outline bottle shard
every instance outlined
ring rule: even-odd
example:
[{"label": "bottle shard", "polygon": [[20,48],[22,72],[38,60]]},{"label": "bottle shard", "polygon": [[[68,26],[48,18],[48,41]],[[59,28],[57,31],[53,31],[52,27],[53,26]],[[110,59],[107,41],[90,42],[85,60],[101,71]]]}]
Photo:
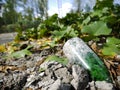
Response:
[{"label": "bottle shard", "polygon": [[69,62],[73,64],[77,64],[81,65],[86,69],[88,70],[90,74],[92,79],[97,81],[101,81],[105,80],[106,81],[111,82],[111,78],[109,72],[106,67],[104,63],[91,48],[81,39],[77,37],[73,38],[69,40],[65,43],[63,47],[63,51],[67,58],[68,58]]}]

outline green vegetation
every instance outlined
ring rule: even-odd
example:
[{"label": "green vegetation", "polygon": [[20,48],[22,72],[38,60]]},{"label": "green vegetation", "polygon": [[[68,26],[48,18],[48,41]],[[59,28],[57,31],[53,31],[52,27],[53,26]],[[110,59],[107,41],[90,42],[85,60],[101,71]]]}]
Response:
[{"label": "green vegetation", "polygon": [[68,60],[65,58],[60,58],[59,56],[53,55],[52,56],[48,56],[46,60],[47,61],[55,61],[60,63],[64,65],[67,65],[68,64]]},{"label": "green vegetation", "polygon": [[[46,19],[48,17],[47,12],[48,8],[47,3],[48,5],[48,0],[33,0],[35,1],[31,0],[2,0],[6,3],[3,6],[4,10],[3,11],[2,17],[0,17],[0,33],[7,32],[13,32],[17,31],[18,28],[22,30],[20,31],[23,31],[29,28],[35,27],[38,26],[43,19],[43,18]],[[37,15],[40,14],[40,16],[35,16],[35,12]],[[36,18],[37,17],[39,18]]]},{"label": "green vegetation", "polygon": [[120,54],[119,50],[120,52],[120,39],[118,39],[114,37],[108,37],[106,40],[106,42],[103,49],[102,48],[102,53],[105,55],[116,56],[114,55]]},{"label": "green vegetation", "polygon": [[[79,37],[83,39],[83,40],[87,42],[91,40],[96,40],[96,42],[99,42],[103,44],[101,48],[100,49],[100,55],[105,56],[111,56],[113,57],[119,54],[120,54],[120,9],[120,5],[113,5],[113,0],[97,0],[96,4],[92,11],[88,12],[84,12],[80,11],[80,7],[73,13],[68,13],[65,17],[61,18],[60,19],[56,13],[52,16],[48,17],[47,12],[47,0],[35,0],[36,7],[35,7],[38,11],[41,17],[35,18],[33,11],[34,12],[33,8],[30,7],[26,8],[26,4],[28,0],[15,0],[4,0],[8,3],[4,6],[5,10],[3,14],[3,17],[0,17],[0,33],[3,32],[9,32],[16,31],[17,35],[13,43],[18,43],[21,41],[25,41],[36,40],[37,44],[42,42],[41,48],[40,46],[39,50],[43,47],[42,49],[47,46],[51,48],[61,43],[63,44],[64,42],[73,37]],[[102,80],[109,79],[108,75],[105,74],[108,73],[106,69],[103,65],[100,66],[104,69],[102,69],[96,64],[99,62],[95,62],[93,56],[89,53],[88,52],[88,57],[87,59],[89,63],[94,63],[94,65],[92,64],[93,71],[89,73],[92,75],[92,79],[97,80]],[[5,52],[8,50],[10,57],[14,58],[18,58],[25,57],[26,55],[30,55],[33,53],[29,50],[29,46],[21,50],[22,49],[15,50],[15,46],[11,44],[7,46],[10,48],[6,48],[5,46],[1,45],[0,46],[0,52]],[[68,62],[65,58],[61,58],[57,56],[53,55],[54,56],[50,56],[45,60],[51,60],[56,61],[62,64],[66,65]],[[20,13],[16,12],[15,7],[18,4],[23,6],[26,13],[28,14],[23,15]],[[37,42],[37,40],[43,39],[45,38],[49,38],[52,40],[49,42],[39,41]],[[44,67],[39,69],[40,72],[44,71]],[[100,40],[104,37],[105,41]],[[18,1],[23,1],[21,2],[16,2]],[[43,7],[41,4],[43,4],[44,3]],[[102,63],[100,62],[100,64],[104,64]],[[15,1],[14,2],[14,3],[11,2]],[[40,1],[38,2],[36,2],[36,1]],[[80,0],[75,0],[78,1]],[[16,18],[11,18],[14,17]],[[79,2],[78,5],[79,6]]]},{"label": "green vegetation", "polygon": [[9,57],[10,59],[10,57],[13,58],[21,58],[26,56],[27,55],[31,55],[32,53],[28,50],[33,46],[29,46],[24,49],[17,51],[11,53]]}]

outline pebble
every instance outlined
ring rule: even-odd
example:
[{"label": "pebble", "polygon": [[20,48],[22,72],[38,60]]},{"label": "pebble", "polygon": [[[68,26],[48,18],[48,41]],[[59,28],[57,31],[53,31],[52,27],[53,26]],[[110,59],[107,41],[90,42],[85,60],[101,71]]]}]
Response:
[{"label": "pebble", "polygon": [[59,80],[58,78],[50,87],[48,90],[60,90],[61,82],[60,78]]},{"label": "pebble", "polygon": [[109,83],[105,81],[97,81],[96,80],[95,85],[97,89],[98,90],[114,90],[113,84]]},{"label": "pebble", "polygon": [[120,61],[120,55],[117,55],[115,58],[116,61]]},{"label": "pebble", "polygon": [[88,84],[89,80],[88,74],[86,70],[78,65],[73,65],[72,68],[72,74],[74,78],[71,82],[72,86],[76,89],[74,90],[84,90]]},{"label": "pebble", "polygon": [[120,89],[120,76],[117,76],[117,84]]}]

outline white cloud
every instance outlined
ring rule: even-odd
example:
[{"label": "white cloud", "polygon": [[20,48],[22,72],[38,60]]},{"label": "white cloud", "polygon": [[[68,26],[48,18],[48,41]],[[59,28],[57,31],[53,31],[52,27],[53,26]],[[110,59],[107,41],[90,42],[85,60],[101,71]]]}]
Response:
[{"label": "white cloud", "polygon": [[59,14],[59,17],[63,17],[68,13],[69,13],[72,8],[72,4],[68,2],[64,3],[63,3],[61,8],[58,9],[58,7],[51,6],[49,10],[48,11],[48,15],[50,16],[56,13]]},{"label": "white cloud", "polygon": [[62,16],[64,16],[68,13],[69,13],[72,8],[72,4],[70,3],[64,3],[62,6]]},{"label": "white cloud", "polygon": [[51,7],[48,11],[48,15],[50,16],[56,13],[58,13],[58,8],[54,7]]}]

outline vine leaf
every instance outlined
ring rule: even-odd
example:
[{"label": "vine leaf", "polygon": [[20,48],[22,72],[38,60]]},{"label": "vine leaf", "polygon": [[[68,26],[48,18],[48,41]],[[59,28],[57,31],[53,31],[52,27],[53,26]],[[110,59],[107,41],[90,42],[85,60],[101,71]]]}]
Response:
[{"label": "vine leaf", "polygon": [[114,47],[114,45],[110,45],[112,46],[104,47],[102,50],[103,55],[112,56],[118,55],[116,54],[119,52],[118,48]]},{"label": "vine leaf", "polygon": [[28,49],[32,47],[30,46],[28,46],[28,47],[22,50],[14,52],[9,56],[11,57],[18,58],[25,57],[25,55],[31,55],[32,54]]},{"label": "vine leaf", "polygon": [[52,32],[50,33],[52,33],[52,37],[58,39],[58,41],[62,39],[63,37],[64,39],[70,37],[74,37],[78,36],[78,32],[74,30],[71,26],[67,26],[61,25],[60,28],[60,30],[56,30]]},{"label": "vine leaf", "polygon": [[108,28],[105,22],[101,21],[97,21],[95,22],[94,22],[90,24],[83,27],[81,32],[84,33],[85,33],[95,36],[105,35],[109,35],[110,34],[112,30]]},{"label": "vine leaf", "polygon": [[89,15],[84,21],[83,19],[83,24],[87,25],[90,21],[91,19]]},{"label": "vine leaf", "polygon": [[60,63],[64,65],[67,65],[68,61],[66,58],[60,58],[59,56],[53,55],[51,56],[47,56],[49,57],[45,60],[48,61],[55,61]]},{"label": "vine leaf", "polygon": [[118,39],[114,37],[108,37],[106,41],[108,45],[119,45],[120,43],[120,39]]},{"label": "vine leaf", "polygon": [[114,37],[109,37],[106,39],[106,43],[102,50],[102,53],[105,55],[114,56],[118,54],[120,54],[119,50],[120,52],[120,40]]}]

